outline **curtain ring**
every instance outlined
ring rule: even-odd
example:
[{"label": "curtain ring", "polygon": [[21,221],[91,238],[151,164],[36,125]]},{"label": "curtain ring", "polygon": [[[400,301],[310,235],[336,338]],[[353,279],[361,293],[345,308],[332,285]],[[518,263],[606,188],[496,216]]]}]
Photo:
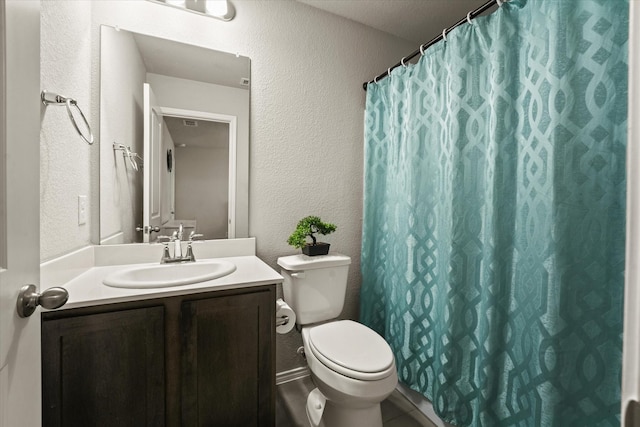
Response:
[{"label": "curtain ring", "polygon": [[377,83],[377,80],[378,76],[375,76],[373,82],[374,83],[378,84]]},{"label": "curtain ring", "polygon": [[422,56],[424,56],[424,45],[421,44],[419,49]]},{"label": "curtain ring", "polygon": [[388,76],[391,77],[391,68],[388,68],[387,73]]},{"label": "curtain ring", "polygon": [[401,61],[400,61],[402,66],[405,67],[406,67],[408,66],[404,63],[405,57],[402,57]]},{"label": "curtain ring", "polygon": [[471,15],[472,12],[470,10],[467,14],[466,18],[468,23],[471,24],[472,24]]},{"label": "curtain ring", "polygon": [[497,2],[498,7],[501,7],[503,3],[503,1],[501,0],[496,0],[496,4]]},{"label": "curtain ring", "polygon": [[446,29],[447,31],[446,27],[445,29],[443,29],[442,34],[442,38],[445,42],[447,41],[446,34]]}]

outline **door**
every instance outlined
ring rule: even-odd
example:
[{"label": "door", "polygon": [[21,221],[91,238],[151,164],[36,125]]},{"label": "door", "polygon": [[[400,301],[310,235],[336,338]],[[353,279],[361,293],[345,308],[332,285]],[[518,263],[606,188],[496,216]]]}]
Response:
[{"label": "door", "polygon": [[275,369],[273,356],[275,352],[275,329],[273,325],[275,314],[274,294],[272,289],[242,294],[208,298],[182,302],[181,314],[182,378],[182,426],[271,427],[275,426]]},{"label": "door", "polygon": [[15,307],[19,289],[25,284],[39,282],[39,172],[40,80],[39,48],[40,36],[40,1],[0,0],[0,48],[1,52],[0,77],[3,87],[0,91],[0,427],[28,426],[36,427],[41,425],[40,311],[27,318],[18,318]]},{"label": "door", "polygon": [[153,234],[161,225],[161,206],[160,202],[161,192],[160,184],[161,180],[160,170],[161,164],[161,147],[162,121],[154,107],[158,105],[150,85],[144,82],[143,87],[143,97],[144,107],[143,111],[144,119],[144,128],[143,132],[144,146],[144,157],[143,169],[144,173],[143,186],[143,243],[153,242],[155,238]]}]

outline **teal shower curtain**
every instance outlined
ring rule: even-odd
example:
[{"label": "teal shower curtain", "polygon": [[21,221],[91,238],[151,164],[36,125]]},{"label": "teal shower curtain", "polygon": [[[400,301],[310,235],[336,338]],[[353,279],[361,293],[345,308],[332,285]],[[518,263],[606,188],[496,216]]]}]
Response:
[{"label": "teal shower curtain", "polygon": [[444,40],[426,51],[417,64],[392,70],[391,76],[368,86],[365,119],[365,185],[362,260],[361,321],[385,337],[395,353],[400,381],[430,398],[439,417],[459,426],[619,426],[625,224],[625,152],[626,148],[628,0],[515,0],[502,5],[498,12],[455,28]]}]

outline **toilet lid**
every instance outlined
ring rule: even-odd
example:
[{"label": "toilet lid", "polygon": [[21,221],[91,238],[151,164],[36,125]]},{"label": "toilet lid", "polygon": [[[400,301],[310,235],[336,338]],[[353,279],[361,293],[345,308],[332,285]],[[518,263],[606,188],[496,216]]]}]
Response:
[{"label": "toilet lid", "polygon": [[389,370],[394,366],[394,359],[390,348],[386,341],[374,331],[363,325],[350,320],[343,320],[328,323],[313,327],[309,332],[309,343],[313,352],[324,364],[342,374],[364,380],[371,380],[383,378],[389,375]]}]

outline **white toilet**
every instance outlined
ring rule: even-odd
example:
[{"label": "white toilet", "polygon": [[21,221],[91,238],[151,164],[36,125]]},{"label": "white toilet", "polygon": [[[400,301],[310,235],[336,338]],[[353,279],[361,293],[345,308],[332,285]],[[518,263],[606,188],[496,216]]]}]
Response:
[{"label": "white toilet", "polygon": [[296,323],[302,327],[302,336],[305,353],[313,381],[317,387],[307,397],[307,414],[312,427],[382,427],[380,404],[396,387],[397,376],[394,358],[391,349],[383,338],[368,327],[350,320],[332,320],[340,316],[344,303],[350,258],[338,253],[324,256],[297,255],[278,258],[277,262],[282,268],[284,298],[296,314]]}]

